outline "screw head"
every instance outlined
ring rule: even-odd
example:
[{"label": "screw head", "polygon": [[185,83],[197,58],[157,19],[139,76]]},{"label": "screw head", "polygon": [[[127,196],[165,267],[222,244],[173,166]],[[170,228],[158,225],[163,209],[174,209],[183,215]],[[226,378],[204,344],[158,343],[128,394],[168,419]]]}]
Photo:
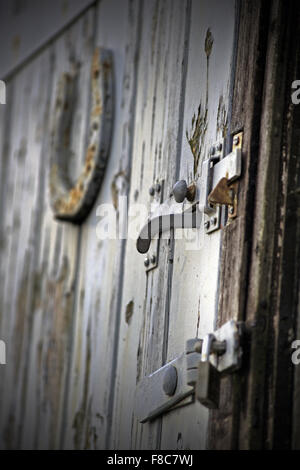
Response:
[{"label": "screw head", "polygon": [[182,203],[187,195],[188,187],[187,189],[187,184],[185,180],[179,180],[181,181],[177,181],[173,187],[173,194],[176,202],[178,203]]},{"label": "screw head", "polygon": [[240,141],[239,136],[235,136],[233,139],[233,143],[234,145],[238,145]]},{"label": "screw head", "polygon": [[158,182],[155,187],[155,191],[159,193],[161,190],[161,186]]},{"label": "screw head", "polygon": [[154,264],[156,263],[156,256],[154,255],[152,255],[151,259],[151,263]]},{"label": "screw head", "polygon": [[148,255],[144,260],[144,266],[147,267],[149,266],[150,262]]},{"label": "screw head", "polygon": [[167,396],[173,396],[175,393],[177,385],[177,382],[178,376],[176,367],[171,365],[171,366],[167,367],[164,375],[163,384],[163,389]]},{"label": "screw head", "polygon": [[204,224],[204,227],[208,230],[210,226],[210,221],[206,221]]},{"label": "screw head", "polygon": [[155,192],[155,190],[153,186],[149,188],[149,194],[150,196],[154,196]]}]

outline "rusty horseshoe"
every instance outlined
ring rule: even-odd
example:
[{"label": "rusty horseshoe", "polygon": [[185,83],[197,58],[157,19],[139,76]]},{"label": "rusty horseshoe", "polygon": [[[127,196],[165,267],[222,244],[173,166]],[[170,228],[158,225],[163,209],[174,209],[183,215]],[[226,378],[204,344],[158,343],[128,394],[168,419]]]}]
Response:
[{"label": "rusty horseshoe", "polygon": [[68,173],[69,148],[66,137],[69,133],[72,119],[72,102],[75,95],[75,89],[76,77],[70,74],[63,74],[59,82],[55,105],[54,120],[51,137],[50,175],[49,182],[50,202],[55,219],[81,224],[90,212],[95,201],[102,183],[107,162],[109,156],[113,121],[113,74],[112,53],[108,50],[101,48],[97,48],[93,55],[91,75],[91,84],[92,90],[88,145],[86,150],[84,167],[74,184],[71,180]]}]

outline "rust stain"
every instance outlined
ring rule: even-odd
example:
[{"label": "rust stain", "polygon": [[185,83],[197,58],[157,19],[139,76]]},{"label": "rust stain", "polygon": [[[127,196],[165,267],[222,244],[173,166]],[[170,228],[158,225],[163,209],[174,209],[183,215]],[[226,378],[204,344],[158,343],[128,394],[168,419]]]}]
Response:
[{"label": "rust stain", "polygon": [[92,117],[97,117],[101,115],[102,113],[102,105],[99,105],[95,106],[92,112]]},{"label": "rust stain", "polygon": [[99,47],[96,47],[94,52],[92,62],[92,71],[91,69],[92,75],[92,79],[97,79],[99,76],[100,72],[100,68],[99,55],[100,51]]},{"label": "rust stain", "polygon": [[57,164],[53,164],[51,168],[50,175],[50,189],[52,196],[54,199],[54,208],[57,213],[62,214],[69,214],[74,213],[79,206],[82,201],[85,192],[86,180],[90,176],[91,172],[94,167],[95,163],[96,152],[97,148],[96,145],[91,145],[87,150],[84,168],[80,175],[75,184],[69,191],[62,195],[57,196],[59,186],[58,175],[58,168]]},{"label": "rust stain", "polygon": [[[74,185],[69,189],[63,187],[59,172],[58,164],[53,164],[50,173],[50,191],[54,210],[57,216],[71,215],[75,213],[79,210],[84,198],[89,182],[92,177],[92,173],[95,168],[95,163],[98,147],[96,144],[90,144],[86,152],[85,165]],[[100,125],[100,120],[103,110],[99,88],[98,78],[101,71],[100,56],[100,49],[96,48],[93,55],[91,69],[91,82],[94,106],[91,112],[91,119],[95,119],[92,125],[92,131],[97,132]],[[59,89],[55,106],[58,110],[62,108],[65,112],[69,109],[69,103],[62,98],[63,94],[62,91],[66,85],[72,78],[69,74],[65,73],[59,83]],[[62,143],[65,149],[70,147],[70,129],[68,126],[64,131]],[[103,71],[110,69],[111,65],[108,61],[102,64]]]}]

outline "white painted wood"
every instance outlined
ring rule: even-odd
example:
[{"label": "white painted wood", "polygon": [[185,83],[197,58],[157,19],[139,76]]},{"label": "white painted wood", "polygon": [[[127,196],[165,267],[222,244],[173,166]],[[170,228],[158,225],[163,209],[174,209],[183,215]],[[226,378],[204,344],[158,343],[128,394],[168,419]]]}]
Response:
[{"label": "white painted wood", "polygon": [[14,72],[15,68],[21,65],[50,41],[56,35],[69,24],[89,6],[94,3],[95,0],[3,0],[0,3],[0,41],[1,47],[0,70],[0,77],[3,79]]},{"label": "white painted wood", "polygon": [[[2,448],[20,447],[29,448],[205,448],[208,412],[197,403],[173,411],[151,423],[139,424],[134,414],[136,383],[182,353],[187,339],[213,329],[215,319],[221,232],[203,236],[201,247],[191,251],[184,240],[176,240],[174,253],[171,233],[160,242],[159,267],[145,274],[144,255],[137,253],[135,237],[127,240],[98,240],[97,235],[100,219],[96,208],[103,203],[113,204],[116,217],[120,218],[122,196],[129,195],[129,208],[133,211],[136,203],[150,205],[149,187],[164,179],[164,199],[168,196],[177,178],[191,180],[199,178],[201,163],[210,145],[225,131],[229,105],[229,92],[234,26],[234,1],[180,0],[150,1],[102,0],[95,8],[91,8],[26,65],[8,80],[7,106],[0,108],[0,338],[7,342],[7,366],[0,368],[0,444]],[[51,119],[59,78],[71,69],[73,59],[79,63],[79,90],[70,142],[71,152],[69,168],[74,179],[79,174],[85,153],[87,125],[89,121],[90,67],[93,50],[98,45],[113,51],[115,83],[115,115],[111,153],[103,184],[94,208],[81,228],[53,220],[48,197],[48,178]],[[199,149],[199,163],[197,168],[186,136],[193,135],[200,103],[205,130]],[[36,37],[28,35],[24,28],[26,41],[20,43],[19,57],[12,59],[11,51],[0,61],[5,72],[28,56]],[[61,2],[56,3],[42,42],[68,22],[78,10],[74,2],[74,11],[63,20],[55,8],[61,8]],[[204,46],[209,29],[213,38],[207,76],[207,59]],[[33,0],[19,17],[30,15]],[[154,242],[149,250],[151,255],[156,247]]]},{"label": "white painted wood", "polygon": [[[75,296],[80,228],[64,223],[54,222],[52,212],[49,205],[49,178],[49,162],[45,176],[45,186],[46,198],[44,203],[45,217],[45,224],[41,241],[41,255],[40,266],[46,265],[47,280],[40,282],[44,301],[41,306],[43,318],[39,337],[41,338],[37,350],[33,349],[30,365],[33,369],[37,366],[38,360],[42,362],[44,381],[39,377],[36,392],[41,403],[36,415],[36,427],[39,431],[35,443],[30,443],[39,448],[60,448],[61,436],[61,427],[65,411],[65,393],[69,370],[69,358],[73,329],[73,313]],[[54,69],[53,70],[50,100],[50,114],[53,109],[57,93],[57,84],[62,74],[69,72],[73,65],[73,61],[79,64],[78,81],[78,96],[74,116],[74,125],[70,138],[70,147],[73,152],[73,171],[74,179],[79,172],[85,152],[87,124],[89,115],[90,77],[91,63],[94,47],[93,42],[95,25],[93,8],[83,17],[54,44],[51,51]],[[36,410],[34,395],[27,395],[32,397],[29,401],[27,407]],[[52,128],[51,115],[48,124],[48,136]],[[28,433],[24,432],[24,444],[26,442]],[[50,244],[48,238],[50,222]],[[31,421],[28,415],[28,426]],[[45,148],[49,148],[49,140]]]},{"label": "white painted wood", "polygon": [[109,430],[114,369],[115,339],[119,321],[119,297],[121,293],[124,242],[119,240],[98,240],[96,231],[101,219],[97,214],[97,207],[103,204],[114,204],[114,214],[119,220],[121,216],[120,212],[121,198],[127,195],[130,172],[133,133],[136,80],[136,71],[135,56],[138,45],[139,13],[139,1],[134,2],[114,0],[107,0],[100,3],[96,16],[97,22],[96,45],[113,50],[115,86],[115,113],[112,145],[104,182],[94,208],[82,229],[79,263],[79,274],[74,315],[75,324],[71,371],[68,393],[68,411],[66,422],[64,448],[106,448],[106,436]]},{"label": "white painted wood", "polygon": [[[202,248],[187,252],[186,242],[178,240],[175,245],[173,273],[168,272],[166,245],[163,245],[158,270],[149,273],[147,280],[133,241],[128,240],[125,267],[122,312],[131,301],[134,306],[134,314],[129,325],[122,318],[119,357],[117,391],[115,406],[115,425],[111,445],[115,448],[187,448],[205,448],[208,411],[196,403],[170,413],[163,418],[161,431],[159,418],[152,423],[138,424],[134,415],[134,401],[133,384],[141,378],[159,368],[165,360],[171,360],[184,351],[186,339],[213,330],[215,320],[221,231],[204,238]],[[219,2],[202,2],[192,3],[187,82],[184,89],[185,101],[181,155],[180,176],[190,181],[198,177],[201,164],[209,145],[221,136],[222,120],[227,115],[231,59],[233,48],[234,18],[234,2],[227,2],[222,8]],[[154,37],[159,45],[154,56],[154,63],[164,63],[163,79],[160,83],[160,67],[153,72],[151,61],[141,61],[139,78],[146,83],[145,92],[137,96],[137,116],[142,116],[142,120],[137,120],[132,175],[132,181],[140,180],[142,167],[144,192],[152,183],[154,170],[158,176],[174,162],[176,151],[168,152],[172,143],[181,142],[178,132],[182,118],[179,114],[180,88],[183,80],[177,65],[182,62],[184,51],[184,8],[173,3],[173,8],[168,4],[168,11],[172,10],[171,23],[164,17],[163,10],[144,12],[143,33],[141,45],[142,51],[149,42],[149,18],[155,24],[160,24],[162,36]],[[206,128],[201,146],[199,165],[194,175],[194,160],[185,135],[186,131],[191,135],[193,114],[197,115],[200,102],[203,110],[208,109]],[[205,40],[209,27],[215,39],[209,61],[209,72],[207,85],[207,60],[204,48]],[[161,165],[153,159],[153,145],[151,153],[151,142],[158,140],[161,144],[162,152]],[[165,303],[170,293],[167,286],[172,282],[172,292],[170,310]],[[174,183],[172,171],[165,175],[169,187]],[[139,200],[147,201],[149,197],[147,193],[143,192]],[[162,357],[167,340],[167,358]],[[151,88],[151,77],[158,85]],[[135,189],[131,187],[131,204]],[[151,136],[151,123],[154,122],[154,130]],[[164,95],[158,96],[163,90],[168,90]],[[143,163],[143,145],[146,157]],[[166,50],[168,54],[165,60],[163,55]],[[153,101],[160,104],[153,108]],[[176,31],[176,40],[171,34]],[[167,313],[169,326],[165,317]]]},{"label": "white painted wood", "polygon": [[[180,179],[197,178],[201,168],[201,161],[207,157],[209,147],[220,138],[224,137],[220,119],[228,119],[230,80],[232,63],[235,13],[235,2],[231,0],[221,1],[192,1],[190,40],[189,44],[188,67],[185,95],[185,104],[183,129],[191,136],[192,130],[192,120],[194,113],[197,117],[199,105],[204,113],[207,107],[207,128],[201,143],[200,160],[196,175],[193,175],[194,159],[186,135],[184,135],[181,154]],[[185,240],[176,240],[175,245],[168,341],[168,360],[171,360],[184,350],[186,340],[195,337],[201,337],[215,328],[218,292],[218,278],[222,230],[220,230],[209,235],[204,235],[200,247],[193,249],[193,245]],[[161,448],[204,449],[206,445],[208,410],[197,402],[186,407],[171,412],[163,418]],[[208,28],[212,34],[213,42],[211,53],[208,60],[208,83],[207,80],[207,56],[205,50],[205,44]],[[220,114],[224,112],[224,117]]]},{"label": "white painted wood", "polygon": [[[93,45],[94,30],[93,11],[89,11],[70,31],[48,50],[38,57],[9,82],[8,87],[13,90],[6,106],[11,115],[7,144],[7,169],[2,189],[3,201],[3,217],[1,229],[4,242],[1,259],[1,273],[4,278],[3,293],[1,297],[1,332],[8,345],[7,367],[1,370],[3,374],[0,415],[2,446],[8,448],[21,446],[27,448],[59,448],[61,423],[64,407],[65,385],[68,369],[68,357],[72,332],[72,315],[77,264],[78,240],[79,228],[55,222],[49,206],[48,191],[50,116],[55,96],[55,83],[69,65],[70,53],[75,52],[82,62],[81,77],[89,76]],[[71,148],[82,149],[85,138],[85,126],[79,123],[76,133],[71,134]],[[79,103],[82,107],[82,120],[86,119],[89,90],[84,85]]]},{"label": "white painted wood", "polygon": [[[182,64],[185,52],[186,2],[172,0],[167,2],[146,1],[143,5],[141,38],[140,43],[136,113],[130,197],[130,207],[137,203],[149,204],[149,188],[153,183],[165,179],[165,196],[170,190],[175,180],[176,159],[178,151],[178,135],[181,119],[180,114],[183,72]],[[167,240],[163,240],[161,244],[159,267],[146,275],[143,262],[144,256],[138,253],[136,247],[136,240],[128,239],[126,249],[123,294],[120,323],[120,333],[114,419],[110,447],[115,448],[155,448],[159,444],[160,420],[140,425],[134,416],[135,392],[135,384],[144,376],[161,367],[164,360],[164,343],[165,313],[167,309],[168,272],[169,268],[168,259],[169,249]],[[132,317],[126,322],[126,312],[131,305]]]}]

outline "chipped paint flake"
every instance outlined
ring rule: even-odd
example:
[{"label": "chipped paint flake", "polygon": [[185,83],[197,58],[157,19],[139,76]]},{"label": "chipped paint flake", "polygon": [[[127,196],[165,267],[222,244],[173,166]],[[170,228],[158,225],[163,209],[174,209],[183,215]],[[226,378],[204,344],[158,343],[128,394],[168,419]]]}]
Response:
[{"label": "chipped paint flake", "polygon": [[125,314],[125,320],[127,324],[129,324],[132,316],[133,315],[134,307],[134,303],[132,300],[127,304]]},{"label": "chipped paint flake", "polygon": [[203,113],[201,108],[201,104],[199,104],[197,116],[194,113],[192,120],[192,130],[190,136],[186,130],[186,137],[190,146],[194,159],[194,176],[196,175],[201,154],[202,146],[203,146],[204,138],[207,128],[207,116],[208,112],[206,108]]}]

